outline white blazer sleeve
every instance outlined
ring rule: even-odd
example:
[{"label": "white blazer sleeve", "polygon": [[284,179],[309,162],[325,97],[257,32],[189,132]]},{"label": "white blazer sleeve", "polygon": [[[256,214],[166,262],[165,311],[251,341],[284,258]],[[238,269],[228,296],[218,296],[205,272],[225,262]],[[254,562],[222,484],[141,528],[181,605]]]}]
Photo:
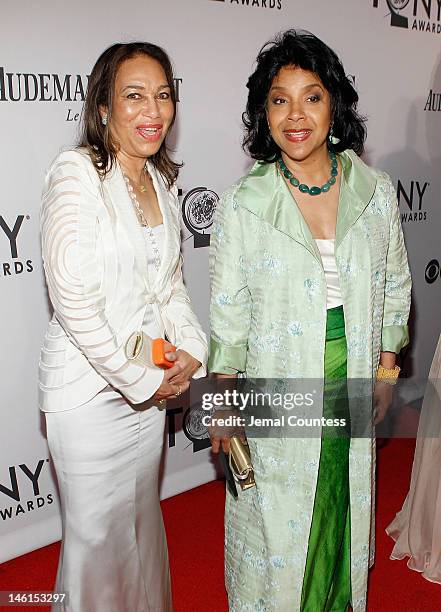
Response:
[{"label": "white blazer sleeve", "polygon": [[101,195],[99,177],[87,156],[75,151],[68,151],[58,156],[48,173],[43,194],[41,216],[42,253],[49,294],[56,317],[71,341],[85,356],[93,368],[132,403],[140,403],[152,396],[162,382],[164,372],[157,368],[145,368],[126,359],[124,348],[126,337],[120,337],[117,330],[112,329],[106,316],[106,298],[101,289],[101,277],[104,271],[98,266],[97,257],[99,226],[99,211],[104,204]]},{"label": "white blazer sleeve", "polygon": [[184,350],[201,362],[201,366],[194,375],[193,378],[198,378],[206,375],[206,367],[208,352],[208,348],[206,336],[202,329],[196,316],[192,309],[189,297],[183,281],[182,268],[182,256],[180,256],[175,270],[172,277],[172,291],[168,303],[166,304],[164,313],[173,331],[173,339],[176,344],[178,349]]}]

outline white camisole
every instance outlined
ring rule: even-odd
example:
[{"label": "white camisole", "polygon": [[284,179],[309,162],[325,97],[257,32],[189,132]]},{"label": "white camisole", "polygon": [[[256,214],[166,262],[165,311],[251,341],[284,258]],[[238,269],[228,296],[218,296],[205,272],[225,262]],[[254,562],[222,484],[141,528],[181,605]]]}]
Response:
[{"label": "white camisole", "polygon": [[322,259],[325,275],[327,290],[327,299],[326,304],[328,310],[343,304],[341,293],[334,252],[335,246],[335,239],[315,239],[316,243]]}]

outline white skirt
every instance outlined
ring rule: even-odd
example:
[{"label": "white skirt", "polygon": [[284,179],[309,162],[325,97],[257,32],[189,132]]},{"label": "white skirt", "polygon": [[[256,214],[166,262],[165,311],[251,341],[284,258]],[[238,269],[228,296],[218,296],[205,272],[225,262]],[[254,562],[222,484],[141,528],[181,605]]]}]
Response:
[{"label": "white skirt", "polygon": [[60,609],[68,612],[170,612],[172,608],[167,548],[158,492],[158,474],[163,444],[165,413],[147,403],[133,408],[119,393],[108,387],[83,406],[68,411],[46,413],[48,442],[58,479],[62,507],[63,539],[55,592],[68,592],[68,603]]}]

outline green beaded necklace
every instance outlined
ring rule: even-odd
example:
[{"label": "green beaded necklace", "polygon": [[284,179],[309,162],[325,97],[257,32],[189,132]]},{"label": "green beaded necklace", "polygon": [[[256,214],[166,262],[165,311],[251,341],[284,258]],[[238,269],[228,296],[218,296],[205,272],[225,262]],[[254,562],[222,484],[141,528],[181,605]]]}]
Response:
[{"label": "green beaded necklace", "polygon": [[331,162],[331,176],[325,184],[320,187],[316,186],[310,187],[304,183],[301,183],[291,172],[287,167],[282,158],[280,157],[278,161],[279,166],[282,172],[291,185],[298,188],[303,193],[307,193],[312,196],[315,196],[325,192],[328,192],[332,185],[336,184],[336,178],[338,175],[338,164],[335,152],[330,151],[329,155]]}]

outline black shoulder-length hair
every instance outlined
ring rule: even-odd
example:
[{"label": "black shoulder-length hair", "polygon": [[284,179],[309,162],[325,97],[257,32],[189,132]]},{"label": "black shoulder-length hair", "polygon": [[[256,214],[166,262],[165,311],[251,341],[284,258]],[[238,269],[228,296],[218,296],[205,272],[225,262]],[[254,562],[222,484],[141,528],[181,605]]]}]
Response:
[{"label": "black shoulder-length hair", "polygon": [[280,155],[280,149],[271,137],[266,116],[268,94],[274,79],[282,67],[290,65],[315,73],[320,79],[330,95],[333,126],[333,133],[339,140],[338,144],[328,144],[337,153],[349,148],[361,155],[366,137],[365,119],[357,113],[358,95],[349,79],[346,75],[342,64],[335,52],[317,37],[306,31],[291,29],[279,34],[273,41],[267,42],[259,52],[255,71],[249,78],[247,85],[249,91],[246,109],[242,116],[245,127],[244,147],[254,159],[272,162]]},{"label": "black shoulder-length hair", "polygon": [[[159,62],[163,69],[169,86],[174,107],[174,114],[170,128],[175,121],[176,113],[176,96],[171,62],[166,52],[159,46],[145,42],[134,42],[130,43],[116,43],[105,50],[98,59],[91,72],[82,118],[82,133],[79,145],[87,148],[93,163],[100,177],[104,178],[114,165],[119,144],[113,141],[108,124],[103,126],[100,107],[108,108],[108,121],[111,117],[113,105],[114,88],[117,71],[124,61],[141,55],[145,55]],[[177,178],[180,165],[170,158],[165,140],[155,155],[151,156],[150,160],[163,177],[169,188],[173,185]]]}]

